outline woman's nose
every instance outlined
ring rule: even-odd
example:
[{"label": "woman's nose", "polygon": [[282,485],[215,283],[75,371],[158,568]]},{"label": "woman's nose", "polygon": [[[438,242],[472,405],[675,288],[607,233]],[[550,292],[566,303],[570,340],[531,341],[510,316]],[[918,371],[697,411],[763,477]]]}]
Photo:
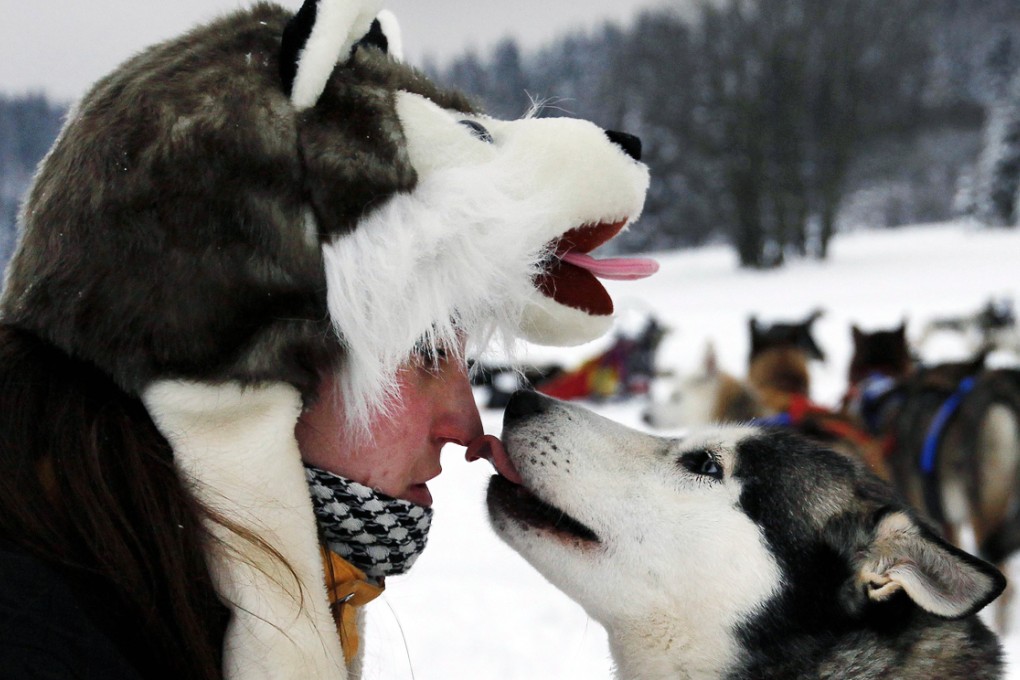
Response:
[{"label": "woman's nose", "polygon": [[446,393],[443,398],[444,402],[443,417],[441,422],[442,432],[441,438],[462,446],[467,446],[470,442],[484,434],[481,418],[467,374],[462,370],[448,382]]}]

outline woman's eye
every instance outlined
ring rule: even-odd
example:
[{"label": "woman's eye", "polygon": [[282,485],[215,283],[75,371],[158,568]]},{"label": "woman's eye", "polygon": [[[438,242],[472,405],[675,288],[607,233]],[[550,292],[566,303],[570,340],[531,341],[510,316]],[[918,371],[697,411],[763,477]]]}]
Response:
[{"label": "woman's eye", "polygon": [[470,129],[473,135],[477,138],[483,141],[492,144],[494,140],[490,132],[482,125],[475,121],[466,119],[458,122]]},{"label": "woman's eye", "polygon": [[449,352],[444,346],[434,346],[424,342],[418,342],[414,349],[414,353],[427,369],[432,370],[437,368],[449,358]]},{"label": "woman's eye", "polygon": [[696,474],[710,477],[719,480],[723,479],[723,471],[722,467],[709,451],[702,450],[685,453],[681,458],[680,462],[683,467]]}]

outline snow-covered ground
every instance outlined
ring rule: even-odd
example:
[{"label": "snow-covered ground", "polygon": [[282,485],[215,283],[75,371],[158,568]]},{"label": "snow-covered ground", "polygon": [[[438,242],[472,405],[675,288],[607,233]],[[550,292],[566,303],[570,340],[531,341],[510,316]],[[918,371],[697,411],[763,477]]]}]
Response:
[{"label": "snow-covered ground", "polygon": [[[891,327],[906,319],[909,334],[916,335],[928,318],[974,312],[992,296],[1010,296],[1020,304],[1020,230],[980,230],[961,223],[846,234],[834,240],[830,262],[797,262],[775,272],[738,271],[730,248],[714,247],[660,256],[661,272],[646,281],[608,284],[618,307],[620,329],[653,312],[674,330],[660,350],[659,365],[687,372],[699,364],[709,338],[715,344],[722,367],[739,375],[743,372],[748,345],[747,318],[754,313],[764,322],[799,319],[818,306],[826,312],[813,328],[829,359],[813,368],[813,398],[834,405],[844,389],[851,344],[850,323],[867,330]],[[483,461],[465,465],[461,448],[444,452],[444,472],[432,485],[436,514],[428,548],[409,575],[391,579],[385,595],[369,607],[366,679],[597,680],[613,677],[605,631],[494,536],[487,525],[483,490],[493,469]],[[569,350],[530,348],[527,357],[532,360],[556,359],[572,367],[602,350],[605,340]],[[641,400],[591,407],[609,417],[640,428]],[[928,359],[962,356],[963,349],[954,337],[936,337],[928,347]],[[1008,655],[1015,657],[1008,678],[1020,680],[1020,619],[1004,640]],[[487,433],[500,434],[501,412],[482,411]],[[608,581],[603,587],[613,590],[619,585]]]}]

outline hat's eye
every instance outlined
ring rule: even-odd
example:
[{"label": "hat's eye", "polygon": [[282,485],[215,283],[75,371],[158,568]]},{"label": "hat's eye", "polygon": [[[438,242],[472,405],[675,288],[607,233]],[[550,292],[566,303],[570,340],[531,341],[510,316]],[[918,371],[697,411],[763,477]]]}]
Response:
[{"label": "hat's eye", "polygon": [[494,142],[494,140],[491,134],[484,126],[477,122],[472,120],[465,119],[458,122],[463,125],[469,128],[474,136],[479,139],[490,144]]}]

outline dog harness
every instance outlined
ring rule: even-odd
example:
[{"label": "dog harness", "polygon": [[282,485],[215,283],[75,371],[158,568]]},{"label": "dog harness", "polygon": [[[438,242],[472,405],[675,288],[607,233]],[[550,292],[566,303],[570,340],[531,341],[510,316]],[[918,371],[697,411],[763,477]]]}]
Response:
[{"label": "dog harness", "polygon": [[963,379],[955,391],[943,403],[931,421],[922,447],[920,459],[920,470],[924,475],[929,476],[935,473],[938,448],[946,427],[959,408],[964,398],[973,390],[976,380],[972,375]]},{"label": "dog harness", "polygon": [[850,410],[858,415],[870,432],[877,433],[881,431],[883,418],[888,411],[895,405],[895,400],[891,398],[895,393],[899,383],[894,377],[874,371],[864,378],[850,390],[847,399]]},{"label": "dog harness", "polygon": [[791,395],[788,410],[772,416],[756,419],[751,422],[755,425],[766,427],[798,427],[804,425],[810,420],[811,424],[828,434],[838,438],[864,445],[871,443],[872,439],[869,435],[845,421],[828,409],[813,403],[805,395]]}]

